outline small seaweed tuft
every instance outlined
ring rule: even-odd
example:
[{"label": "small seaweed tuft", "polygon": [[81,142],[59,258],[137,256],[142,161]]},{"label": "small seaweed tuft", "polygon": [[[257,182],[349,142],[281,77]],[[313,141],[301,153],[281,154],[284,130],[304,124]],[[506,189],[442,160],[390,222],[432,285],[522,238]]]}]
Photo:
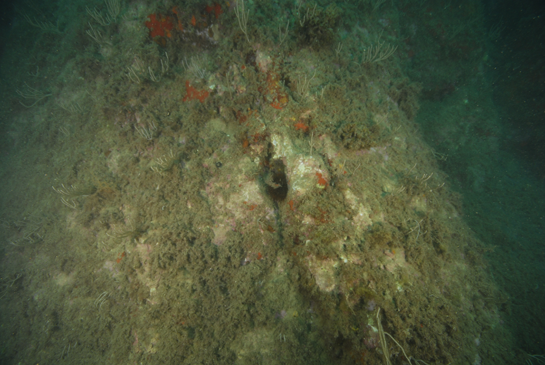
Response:
[{"label": "small seaweed tuft", "polygon": [[341,13],[340,8],[333,4],[324,9],[315,4],[312,6],[311,4],[307,4],[298,10],[298,19],[296,22],[296,33],[300,42],[304,45],[322,47],[333,44],[335,39],[336,29],[339,24]]},{"label": "small seaweed tuft", "polygon": [[155,160],[155,165],[151,166],[151,170],[162,175],[163,171],[164,172],[170,171],[175,164],[179,162],[181,157],[180,153],[174,153],[171,149],[168,153],[160,157]]},{"label": "small seaweed tuft", "polygon": [[145,229],[139,225],[135,224],[131,219],[128,229],[122,230],[114,230],[113,234],[111,234],[111,235],[107,233],[108,236],[117,240],[120,240],[125,238],[129,238],[131,242],[138,239],[140,237],[146,232],[146,229]]},{"label": "small seaweed tuft", "polygon": [[92,195],[97,191],[97,188],[92,184],[81,186],[83,187],[77,187],[73,185],[66,186],[65,184],[61,184],[61,187],[58,188],[52,187],[55,192],[61,195],[61,202],[66,206],[72,209],[77,209],[77,204],[75,198]]}]

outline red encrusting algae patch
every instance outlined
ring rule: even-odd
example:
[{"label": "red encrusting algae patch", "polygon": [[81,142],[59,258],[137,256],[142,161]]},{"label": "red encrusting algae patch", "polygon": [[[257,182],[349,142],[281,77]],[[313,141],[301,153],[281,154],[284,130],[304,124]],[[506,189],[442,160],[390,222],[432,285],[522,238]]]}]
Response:
[{"label": "red encrusting algae patch", "polygon": [[120,263],[123,257],[125,257],[125,252],[121,252],[123,253],[119,254],[117,259],[116,260],[117,263]]},{"label": "red encrusting algae patch", "polygon": [[272,95],[272,101],[270,104],[274,109],[282,110],[288,104],[289,100],[287,93],[282,92],[280,84],[280,76],[273,70],[267,72],[267,77],[266,81],[267,83],[267,90],[264,92]]},{"label": "red encrusting algae patch", "polygon": [[320,172],[316,172],[316,176],[318,177],[318,184],[324,188],[328,186],[328,182],[327,181]]},{"label": "red encrusting algae patch", "polygon": [[180,20],[180,15],[179,17],[177,6],[174,6],[172,9],[172,11],[176,16],[178,23],[178,29],[181,31],[183,31],[183,26]]},{"label": "red encrusting algae patch", "polygon": [[289,202],[290,209],[293,211],[295,211],[294,206],[294,202],[295,201],[291,200]]},{"label": "red encrusting algae patch", "polygon": [[186,81],[186,88],[187,94],[183,99],[184,102],[190,100],[194,100],[196,99],[203,103],[205,99],[209,96],[209,92],[205,90],[200,91],[196,89],[190,85],[189,81]]},{"label": "red encrusting algae patch", "polygon": [[170,32],[174,27],[171,20],[169,16],[165,16],[161,14],[151,14],[147,17],[151,20],[146,22],[145,21],[145,25],[150,31],[150,37],[153,38],[159,36],[164,37],[165,35],[170,38],[171,34]]},{"label": "red encrusting algae patch", "polygon": [[219,17],[223,12],[223,11],[220,4],[216,3],[213,4],[215,5],[207,5],[206,8],[206,12],[209,13],[214,12],[215,16],[216,19],[220,18]]},{"label": "red encrusting algae patch", "polygon": [[304,132],[308,132],[309,128],[309,126],[300,121],[294,124],[296,130],[303,130]]}]

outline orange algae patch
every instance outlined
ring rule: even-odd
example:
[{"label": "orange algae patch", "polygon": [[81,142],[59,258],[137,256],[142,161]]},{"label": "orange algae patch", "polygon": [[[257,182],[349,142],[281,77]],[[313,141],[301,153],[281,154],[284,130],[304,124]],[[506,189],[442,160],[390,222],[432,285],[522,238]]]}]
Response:
[{"label": "orange algae patch", "polygon": [[248,114],[246,115],[241,111],[240,110],[236,111],[236,118],[238,119],[239,123],[239,124],[243,124],[247,122],[249,118],[253,116],[253,115],[257,116],[258,114],[257,110],[251,110],[249,107],[248,109]]},{"label": "orange algae patch", "polygon": [[153,38],[158,36],[163,37],[166,35],[168,37],[172,37],[170,32],[174,27],[171,20],[169,16],[165,16],[161,14],[151,14],[147,17],[151,20],[145,22],[145,26],[150,30],[150,37]]},{"label": "orange algae patch", "polygon": [[292,200],[289,201],[290,209],[293,211],[295,211],[294,206],[294,201]]},{"label": "orange algae patch", "polygon": [[223,11],[220,4],[216,3],[215,2],[214,10],[215,16],[217,20],[222,13],[223,13]]},{"label": "orange algae patch", "polygon": [[200,91],[196,89],[192,86],[190,85],[189,81],[186,81],[186,88],[187,94],[183,99],[184,103],[185,102],[189,100],[194,100],[196,99],[203,103],[205,99],[209,96],[209,92],[205,90]]},{"label": "orange algae patch", "polygon": [[116,260],[117,263],[120,263],[123,257],[125,257],[125,252],[121,252],[123,253],[119,254],[117,259]]},{"label": "orange algae patch", "polygon": [[[259,206],[256,204],[252,204],[248,206],[250,211],[252,211]],[[248,205],[248,202],[247,201],[243,201],[243,202],[244,205]]]},{"label": "orange algae patch", "polygon": [[215,16],[216,19],[220,18],[219,17],[223,12],[223,11],[220,4],[216,3],[213,4],[215,5],[207,5],[206,8],[206,12],[209,13],[214,12]]},{"label": "orange algae patch", "polygon": [[319,185],[324,188],[328,186],[328,182],[327,181],[320,172],[316,172],[316,176],[318,177],[318,185]]},{"label": "orange algae patch", "polygon": [[266,80],[267,86],[265,91],[261,87],[257,89],[265,96],[267,94],[272,96],[272,102],[269,104],[274,108],[280,110],[287,106],[289,99],[288,95],[282,91],[280,83],[280,76],[273,70],[268,70],[266,76]]},{"label": "orange algae patch", "polygon": [[273,108],[281,110],[282,109],[283,109],[282,105],[279,103],[275,101],[274,101],[270,104]]},{"label": "orange algae patch", "polygon": [[276,109],[282,110],[287,104],[289,100],[287,94],[276,91],[276,96],[274,96],[273,101],[270,105]]},{"label": "orange algae patch", "polygon": [[183,26],[180,20],[179,14],[178,13],[177,6],[173,6],[172,11],[176,16],[178,23],[178,29],[181,31],[183,31]]},{"label": "orange algae patch", "polygon": [[247,138],[244,138],[243,141],[243,148],[247,148],[249,146],[249,142]]},{"label": "orange algae patch", "polygon": [[294,124],[296,130],[303,130],[304,132],[308,132],[309,128],[309,126],[300,121]]},{"label": "orange algae patch", "polygon": [[320,211],[320,216],[318,217],[319,216],[314,217],[321,223],[330,223],[330,221],[331,220],[327,219],[327,212],[322,209],[319,207],[316,208]]}]

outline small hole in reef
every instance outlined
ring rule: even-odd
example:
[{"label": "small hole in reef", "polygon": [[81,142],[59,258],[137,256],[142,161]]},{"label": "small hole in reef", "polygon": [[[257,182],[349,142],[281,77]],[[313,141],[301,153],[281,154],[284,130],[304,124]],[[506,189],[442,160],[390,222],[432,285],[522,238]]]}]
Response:
[{"label": "small hole in reef", "polygon": [[281,159],[278,159],[270,161],[268,171],[265,176],[265,180],[266,188],[268,194],[273,200],[278,202],[283,201],[287,197],[288,191],[288,186],[284,163]]}]

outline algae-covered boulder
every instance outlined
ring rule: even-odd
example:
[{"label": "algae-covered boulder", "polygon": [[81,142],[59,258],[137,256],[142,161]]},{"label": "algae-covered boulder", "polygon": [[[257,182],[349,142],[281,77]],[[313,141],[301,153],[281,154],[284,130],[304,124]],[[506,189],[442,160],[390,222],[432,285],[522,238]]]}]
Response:
[{"label": "algae-covered boulder", "polygon": [[[0,358],[8,363],[169,364],[396,364],[421,362],[426,364],[475,363],[480,333],[499,327],[498,293],[485,272],[480,245],[462,218],[460,198],[450,190],[448,177],[438,168],[436,154],[422,140],[412,120],[418,110],[419,85],[410,81],[400,68],[396,48],[401,42],[393,24],[399,11],[389,7],[388,17],[377,17],[383,1],[367,2],[358,13],[369,26],[352,20],[351,5],[298,4],[249,2],[173,5],[150,8],[142,2],[109,2],[104,9],[87,10],[99,25],[79,26],[77,41],[66,32],[57,36],[87,50],[68,63],[63,60],[36,56],[39,71],[23,69],[18,75],[34,75],[34,86],[18,94],[35,100],[35,105],[10,103],[10,155],[15,166],[5,178],[5,246],[2,257],[2,298],[9,299],[0,312],[9,314],[1,330],[4,345]],[[106,11],[116,4],[124,11],[106,17]]]}]

